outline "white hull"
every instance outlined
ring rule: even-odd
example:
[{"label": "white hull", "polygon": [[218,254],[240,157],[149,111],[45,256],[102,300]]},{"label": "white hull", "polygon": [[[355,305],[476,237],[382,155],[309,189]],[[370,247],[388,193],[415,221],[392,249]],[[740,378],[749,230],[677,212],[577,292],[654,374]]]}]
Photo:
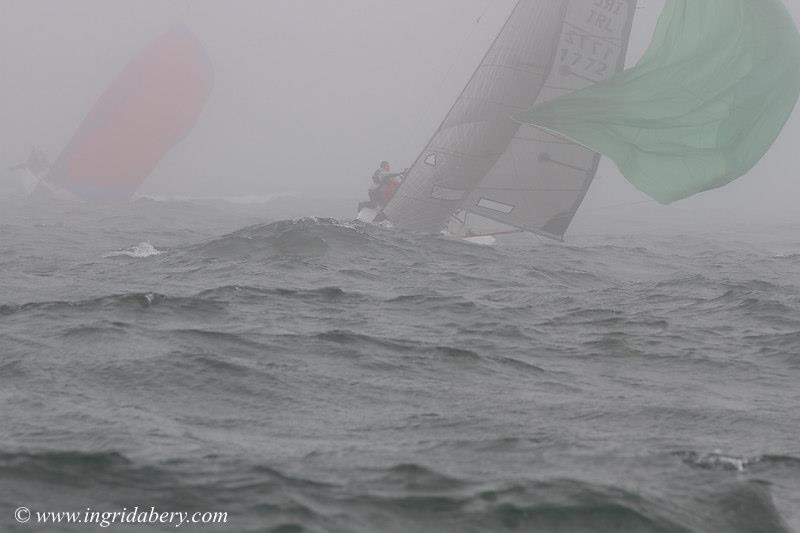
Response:
[{"label": "white hull", "polygon": [[29,197],[37,188],[42,181],[42,177],[36,174],[26,167],[21,167],[9,170],[8,176],[0,184],[0,196],[4,198],[11,198],[16,199]]},{"label": "white hull", "polygon": [[77,201],[80,199],[75,195],[47,181],[44,176],[36,173],[26,167],[17,167],[9,170],[9,174],[5,180],[0,181],[0,199],[22,199],[41,196],[53,199],[68,201]]},{"label": "white hull", "polygon": [[[497,240],[494,236],[488,235],[467,236],[464,234],[458,234],[457,232],[445,231],[442,234],[446,237],[461,240],[468,243],[485,246],[492,246],[496,244]],[[373,224],[380,211],[376,209],[364,208],[359,211],[356,220],[368,224]],[[386,221],[381,224],[388,224]]]},{"label": "white hull", "polygon": [[492,246],[496,244],[497,240],[494,236],[488,235],[481,235],[483,236],[465,237],[460,238],[466,242],[473,244],[484,246]]},{"label": "white hull", "polygon": [[379,213],[378,209],[364,208],[359,211],[356,220],[366,223],[373,223]]}]

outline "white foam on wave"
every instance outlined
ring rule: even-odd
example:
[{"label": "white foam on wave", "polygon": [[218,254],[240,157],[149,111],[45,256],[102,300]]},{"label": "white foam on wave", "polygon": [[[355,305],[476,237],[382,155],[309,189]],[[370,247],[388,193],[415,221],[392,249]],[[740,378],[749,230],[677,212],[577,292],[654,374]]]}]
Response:
[{"label": "white foam on wave", "polygon": [[301,216],[290,219],[290,223],[297,224],[325,225],[348,229],[358,229],[364,224],[356,220],[344,220],[331,218],[311,216]]},{"label": "white foam on wave", "polygon": [[105,258],[120,257],[124,256],[134,258],[145,258],[161,254],[163,252],[157,249],[149,242],[143,242],[134,246],[130,249],[112,252],[102,256]]}]

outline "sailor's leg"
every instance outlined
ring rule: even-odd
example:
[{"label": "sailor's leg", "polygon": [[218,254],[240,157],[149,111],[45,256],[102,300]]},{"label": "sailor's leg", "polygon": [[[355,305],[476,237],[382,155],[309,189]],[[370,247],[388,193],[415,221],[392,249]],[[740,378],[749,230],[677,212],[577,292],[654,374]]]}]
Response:
[{"label": "sailor's leg", "polygon": [[380,201],[382,197],[381,188],[377,188],[371,189],[369,191],[370,202],[373,204],[373,208],[378,206]]}]

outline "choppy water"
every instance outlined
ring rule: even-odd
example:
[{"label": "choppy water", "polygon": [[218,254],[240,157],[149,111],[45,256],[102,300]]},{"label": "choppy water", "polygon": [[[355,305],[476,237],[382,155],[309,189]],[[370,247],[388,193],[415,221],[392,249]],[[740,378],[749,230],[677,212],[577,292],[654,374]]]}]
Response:
[{"label": "choppy water", "polygon": [[77,206],[36,209],[4,205],[0,218],[0,529],[36,530],[13,521],[13,509],[24,504],[35,511],[106,510],[155,506],[168,511],[227,511],[231,517],[226,531],[564,531],[721,532],[800,531],[800,239],[797,227],[750,235],[580,237],[563,244],[525,239],[490,248],[325,219],[261,223],[236,211],[140,201],[129,208],[89,212]]}]

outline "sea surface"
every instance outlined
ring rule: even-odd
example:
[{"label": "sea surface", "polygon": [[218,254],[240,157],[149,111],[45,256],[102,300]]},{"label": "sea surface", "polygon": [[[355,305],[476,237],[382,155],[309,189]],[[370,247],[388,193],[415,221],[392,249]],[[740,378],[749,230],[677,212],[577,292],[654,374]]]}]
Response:
[{"label": "sea surface", "polygon": [[[0,210],[0,531],[475,532],[799,532],[800,520],[800,228],[790,226],[735,232],[646,235],[579,235],[561,243],[532,238],[510,239],[490,248],[329,218],[280,219],[267,208],[141,201],[129,205],[91,210],[81,205],[3,204]],[[13,512],[22,505],[32,512],[141,509],[229,513],[226,525],[47,525],[17,522]]]}]

